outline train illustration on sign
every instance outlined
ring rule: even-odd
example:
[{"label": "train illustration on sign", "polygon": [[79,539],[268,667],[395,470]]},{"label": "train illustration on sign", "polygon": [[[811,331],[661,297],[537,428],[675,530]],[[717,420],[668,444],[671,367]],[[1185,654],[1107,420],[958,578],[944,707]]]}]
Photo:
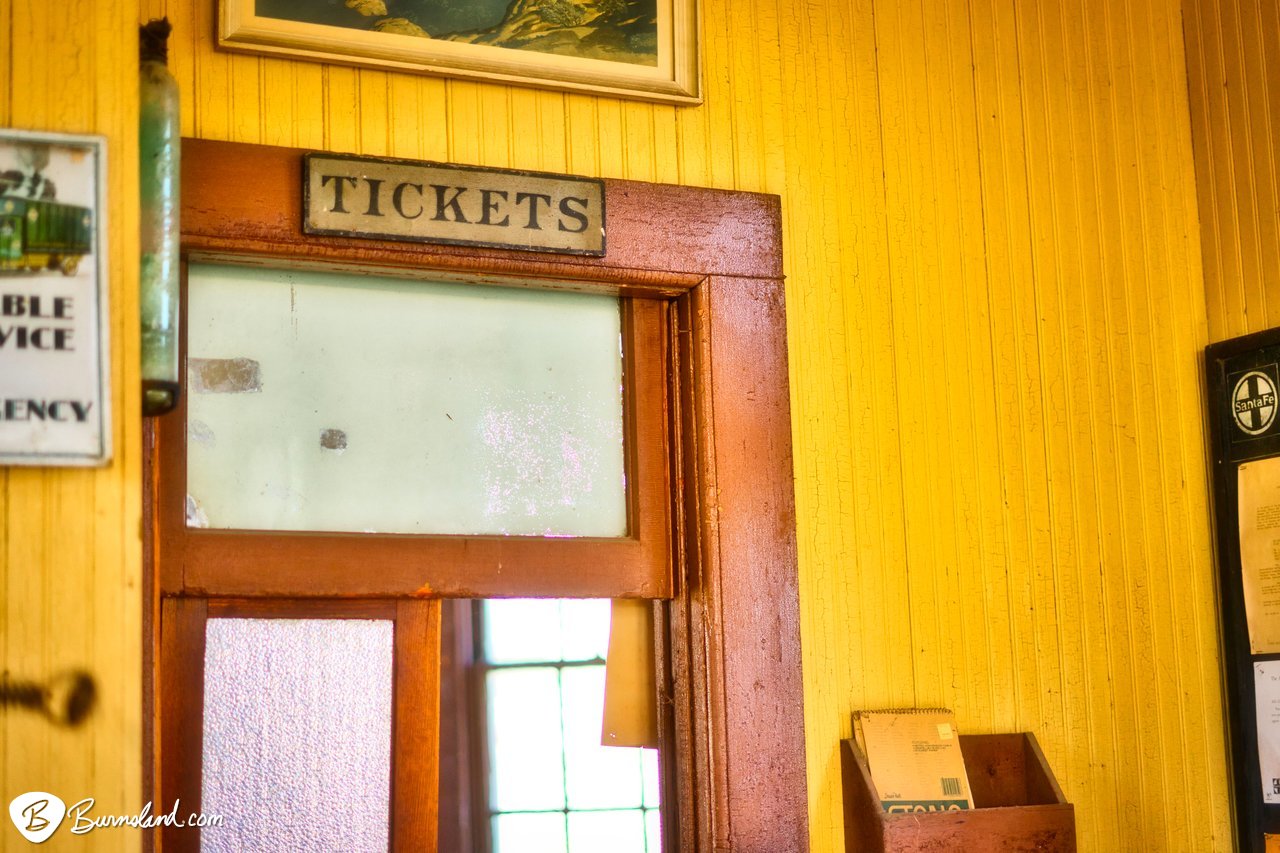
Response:
[{"label": "train illustration on sign", "polygon": [[0,171],[0,275],[47,270],[59,270],[65,275],[74,275],[82,258],[91,251],[93,240],[93,212],[90,208],[56,201],[56,188],[40,171],[49,156],[45,152],[44,163],[24,163],[27,169]]}]

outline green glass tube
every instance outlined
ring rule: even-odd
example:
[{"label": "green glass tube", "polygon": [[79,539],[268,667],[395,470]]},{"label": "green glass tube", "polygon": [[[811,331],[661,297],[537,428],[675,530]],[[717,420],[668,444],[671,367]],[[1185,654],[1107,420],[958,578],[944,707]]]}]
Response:
[{"label": "green glass tube", "polygon": [[176,406],[180,388],[178,340],[179,304],[180,117],[178,85],[167,67],[167,39],[171,29],[167,19],[153,20],[140,28],[140,115],[139,136],[141,231],[140,238],[141,368],[144,416],[162,415]]}]

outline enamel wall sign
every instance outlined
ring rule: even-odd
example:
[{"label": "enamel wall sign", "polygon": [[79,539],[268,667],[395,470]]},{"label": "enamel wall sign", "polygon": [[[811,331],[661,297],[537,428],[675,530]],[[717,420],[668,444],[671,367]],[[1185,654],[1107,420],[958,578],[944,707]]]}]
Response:
[{"label": "enamel wall sign", "polygon": [[109,405],[104,211],[105,141],[100,137],[32,133],[0,129],[0,465],[104,465],[111,456]]}]

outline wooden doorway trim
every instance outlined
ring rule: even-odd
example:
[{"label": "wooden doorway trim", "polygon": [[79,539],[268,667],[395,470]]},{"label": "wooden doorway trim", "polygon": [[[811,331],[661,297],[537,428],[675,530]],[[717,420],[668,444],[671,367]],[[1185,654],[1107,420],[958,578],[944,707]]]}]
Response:
[{"label": "wooden doorway trim", "polygon": [[[777,196],[605,180],[609,253],[593,258],[460,247],[305,236],[301,231],[302,150],[184,139],[182,223],[184,252],[196,256],[418,269],[473,279],[571,282],[578,289],[666,299],[669,305],[673,392],[668,413],[673,437],[673,550],[677,567],[673,599],[654,605],[657,635],[670,689],[661,697],[668,712],[667,744],[675,758],[666,801],[676,806],[675,825],[667,824],[668,847],[688,853],[719,851],[803,851],[808,849],[803,702],[780,214]],[[156,526],[151,526],[151,579],[156,578]]]}]

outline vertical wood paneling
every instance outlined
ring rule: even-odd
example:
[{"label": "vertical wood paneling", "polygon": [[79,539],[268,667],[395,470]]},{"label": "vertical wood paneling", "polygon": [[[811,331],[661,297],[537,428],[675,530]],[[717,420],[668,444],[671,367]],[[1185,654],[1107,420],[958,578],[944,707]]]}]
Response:
[{"label": "vertical wood paneling", "polygon": [[841,834],[835,746],[855,706],[950,704],[968,731],[1034,730],[1077,809],[1083,850],[1230,850],[1197,358],[1206,339],[1179,8],[1168,2],[974,0],[958,4],[880,2],[809,6],[801,18],[782,27],[784,113],[805,118],[786,131],[784,194],[801,553],[813,850],[839,849]]},{"label": "vertical wood paneling", "polygon": [[1210,336],[1215,341],[1280,325],[1280,171],[1277,167],[1276,122],[1280,120],[1280,4],[1274,0],[1183,0],[1188,76]]},{"label": "vertical wood paneling", "polygon": [[278,121],[273,117],[284,116],[295,117],[297,91],[295,70],[296,64],[276,59],[262,59],[258,68],[261,83],[262,99],[262,109],[260,114],[261,136],[266,145],[297,146],[297,124],[293,121]]},{"label": "vertical wood paneling", "polygon": [[[1205,284],[1205,301],[1211,342],[1280,326],[1280,176],[1276,153],[1280,116],[1280,3],[1275,0],[1182,0],[1188,87]],[[1193,731],[1183,734],[1190,750],[1199,745]],[[1199,762],[1190,762],[1188,772],[1200,772]]]},{"label": "vertical wood paneling", "polygon": [[323,66],[313,63],[294,63],[292,67],[294,77],[292,84],[290,112],[285,114],[283,123],[289,124],[297,145],[301,147],[321,148],[327,132],[327,113],[322,109],[316,109],[318,95],[324,88],[327,69]]},{"label": "vertical wood paneling", "polygon": [[[191,0],[50,4],[13,0],[0,6],[0,124],[104,132],[111,138],[113,321],[117,462],[103,473],[0,470],[1,654],[11,670],[41,672],[88,655],[110,694],[96,727],[68,736],[12,714],[0,719],[0,763],[8,788],[88,781],[130,803],[137,796],[138,445],[134,295],[133,20],[167,13],[177,27],[171,65],[184,91],[183,131],[200,137],[774,192],[782,195],[799,536],[812,850],[842,849],[838,745],[855,707],[950,704],[968,732],[1034,730],[1077,810],[1082,850],[1230,850],[1197,357],[1206,340],[1276,323],[1280,224],[1270,122],[1280,108],[1277,1],[1185,0],[1187,79],[1178,0],[1015,0],[702,3],[705,105],[680,108],[225,53],[214,49],[214,3]],[[1196,185],[1203,229],[1204,280],[1196,222]],[[93,848],[137,841],[118,831]],[[1190,117],[1201,181],[1193,183]]]},{"label": "vertical wood paneling", "polygon": [[[137,6],[82,2],[51,4],[13,0],[0,6],[0,126],[35,130],[102,134],[107,140],[108,257],[114,461],[102,470],[0,468],[0,668],[17,678],[44,678],[76,666],[91,670],[99,686],[100,703],[82,730],[57,730],[34,714],[12,711],[0,715],[0,794],[5,802],[27,790],[49,790],[72,804],[86,795],[96,797],[96,814],[136,814],[141,807],[140,572],[140,431],[138,386],[136,140],[137,92]],[[107,831],[83,840],[62,832],[46,844],[52,849],[135,850],[141,841],[137,832]],[[26,843],[10,827],[0,834],[0,850],[17,849]]]}]

